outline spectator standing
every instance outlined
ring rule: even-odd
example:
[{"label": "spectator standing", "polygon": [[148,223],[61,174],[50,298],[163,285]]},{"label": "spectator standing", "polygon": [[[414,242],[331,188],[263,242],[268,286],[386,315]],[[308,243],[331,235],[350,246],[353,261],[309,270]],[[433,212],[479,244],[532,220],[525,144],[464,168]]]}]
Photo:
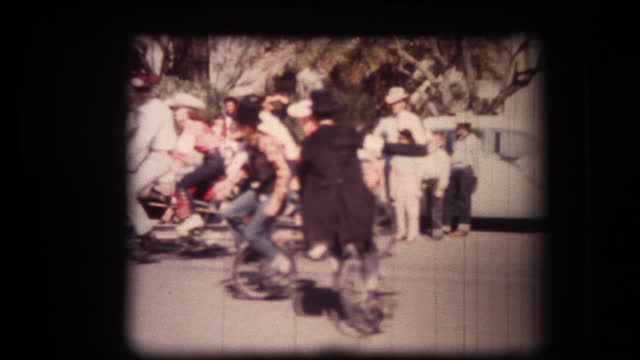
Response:
[{"label": "spectator standing", "polygon": [[[424,157],[394,155],[391,160],[390,186],[391,194],[394,200],[394,204],[396,217],[396,234],[395,241],[401,241],[414,242],[419,235],[420,205],[421,192],[422,164]],[[415,144],[415,141],[410,130],[404,129],[399,132],[398,137],[398,142],[402,144]]]},{"label": "spectator standing", "polygon": [[476,135],[471,132],[471,122],[459,122],[456,126],[456,139],[453,144],[453,152],[451,156],[451,162],[450,183],[445,193],[445,201],[443,221],[444,225],[443,229],[445,233],[451,232],[451,224],[454,214],[458,214],[458,226],[456,231],[451,234],[454,236],[466,236],[470,230],[471,212],[471,196],[474,188],[477,182],[477,172],[481,147],[480,141]]},{"label": "spectator standing", "polygon": [[[385,101],[391,109],[391,115],[382,118],[372,132],[373,136],[382,138],[385,143],[398,143],[399,132],[406,129],[411,132],[416,144],[425,145],[427,141],[427,134],[418,116],[407,109],[407,104],[408,95],[402,87],[396,86],[390,88],[385,98]],[[382,180],[384,184],[377,193],[379,200],[387,214],[392,214],[394,210],[391,210],[393,199],[389,185],[389,178],[391,170],[391,156],[387,154],[381,164],[377,166],[370,164],[371,168],[383,168],[383,173]]]},{"label": "spectator standing", "polygon": [[416,144],[425,145],[430,135],[426,133],[418,116],[407,109],[407,103],[408,95],[402,87],[392,87],[385,98],[385,102],[391,107],[392,115],[382,118],[374,130],[373,135],[382,137],[386,142],[397,143],[400,130],[406,129],[410,131],[414,139]]},{"label": "spectator standing", "polygon": [[237,125],[235,121],[235,117],[237,113],[238,107],[238,101],[233,97],[227,97],[223,99],[223,111],[225,120],[224,131],[224,136],[226,137],[232,135],[237,129]]},{"label": "spectator standing", "polygon": [[177,134],[171,111],[165,103],[153,95],[152,89],[160,80],[157,76],[139,75],[132,79],[131,84],[135,92],[137,130],[130,140],[128,148],[128,185],[127,189],[128,203],[128,216],[133,225],[135,234],[142,239],[149,236],[155,222],[149,218],[143,206],[138,200],[140,193],[150,186],[170,169],[172,162],[170,151],[174,149],[177,139]]},{"label": "spectator standing", "polygon": [[441,240],[443,237],[443,224],[444,196],[449,184],[450,168],[450,156],[444,149],[445,142],[443,133],[438,131],[433,131],[431,139],[427,145],[427,155],[423,160],[423,173],[422,177],[426,184],[425,198],[428,205],[427,212],[430,216],[431,222],[431,235],[434,240]]}]

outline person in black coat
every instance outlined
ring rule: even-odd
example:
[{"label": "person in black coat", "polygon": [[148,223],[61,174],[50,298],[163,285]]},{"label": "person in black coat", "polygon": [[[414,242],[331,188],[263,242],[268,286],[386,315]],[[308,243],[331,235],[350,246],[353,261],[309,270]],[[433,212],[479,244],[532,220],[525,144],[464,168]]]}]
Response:
[{"label": "person in black coat", "polygon": [[312,114],[309,120],[315,123],[314,130],[306,136],[302,143],[301,158],[298,168],[301,188],[303,227],[304,236],[310,248],[309,255],[313,258],[320,258],[327,249],[339,257],[348,244],[352,244],[360,256],[375,252],[375,245],[373,241],[373,221],[374,197],[364,182],[357,150],[362,146],[363,138],[355,129],[335,123],[335,116],[338,106],[331,93],[325,90],[318,90],[311,93],[311,106]]}]

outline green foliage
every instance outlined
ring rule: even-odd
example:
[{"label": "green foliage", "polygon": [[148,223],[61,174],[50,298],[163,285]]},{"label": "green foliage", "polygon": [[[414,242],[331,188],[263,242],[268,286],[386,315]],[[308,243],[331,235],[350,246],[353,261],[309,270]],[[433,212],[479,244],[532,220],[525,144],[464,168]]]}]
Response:
[{"label": "green foliage", "polygon": [[[384,108],[383,96],[390,86],[401,85],[409,92],[422,91],[430,95],[416,94],[413,98],[417,103],[412,105],[423,115],[430,112],[426,108],[434,109],[433,113],[446,114],[465,110],[471,106],[476,111],[482,112],[488,107],[470,103],[477,95],[477,80],[495,81],[507,87],[515,49],[513,37],[479,36],[469,38],[458,36],[439,35],[437,36],[404,38],[394,37],[374,37],[262,38],[241,37],[233,38],[210,38],[207,47],[211,47],[218,41],[231,42],[231,48],[244,55],[224,57],[215,65],[237,67],[239,76],[255,69],[257,56],[261,72],[269,78],[266,83],[267,90],[287,93],[295,101],[301,95],[296,93],[296,74],[300,71],[309,68],[326,77],[322,80],[334,91],[338,99],[345,107],[340,116],[344,122],[360,127],[376,121],[380,109]],[[221,101],[236,84],[232,83],[227,87],[209,83],[195,75],[206,71],[186,71],[177,76],[165,76],[155,92],[161,98],[165,98],[178,91],[184,91],[205,100],[207,108],[203,115],[208,119],[223,111]],[[171,63],[210,66],[207,62],[191,62],[184,59],[202,51],[203,42],[197,43],[178,38],[157,40],[170,50]],[[257,43],[262,50],[245,52],[243,46]],[[225,88],[224,92],[213,88]],[[142,52],[144,46],[138,44]],[[535,48],[531,56],[535,58]],[[481,99],[486,102],[493,99]]]},{"label": "green foliage", "polygon": [[376,121],[376,107],[375,100],[373,96],[364,91],[356,92],[350,91],[346,91],[334,88],[332,90],[336,99],[341,105],[340,111],[337,116],[339,122],[346,125],[352,126],[359,129],[367,126]]}]

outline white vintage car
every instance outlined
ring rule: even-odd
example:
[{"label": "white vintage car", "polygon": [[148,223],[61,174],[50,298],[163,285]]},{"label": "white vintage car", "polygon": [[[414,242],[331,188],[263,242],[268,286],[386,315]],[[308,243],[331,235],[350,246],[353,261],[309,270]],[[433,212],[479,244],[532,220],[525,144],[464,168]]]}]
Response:
[{"label": "white vintage car", "polygon": [[[544,141],[541,124],[527,123],[502,116],[475,116],[465,118],[472,123],[472,130],[482,141],[482,153],[479,160],[479,167],[476,171],[478,179],[478,185],[472,196],[472,217],[477,218],[505,218],[542,219],[545,215],[546,182],[545,177]],[[424,128],[443,131],[447,141],[447,149],[451,152],[451,145],[455,139],[455,127],[460,118],[453,116],[447,117],[431,117],[423,119]]]}]

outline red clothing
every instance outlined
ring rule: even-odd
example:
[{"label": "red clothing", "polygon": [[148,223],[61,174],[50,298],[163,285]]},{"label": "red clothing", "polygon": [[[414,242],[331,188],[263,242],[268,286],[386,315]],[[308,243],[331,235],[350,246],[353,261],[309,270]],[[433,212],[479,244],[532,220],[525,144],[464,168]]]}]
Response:
[{"label": "red clothing", "polygon": [[184,158],[193,150],[205,153],[218,147],[222,140],[222,134],[218,134],[207,124],[201,121],[191,120],[185,120],[182,125],[182,127],[176,146],[174,153],[174,159],[180,160]]}]

